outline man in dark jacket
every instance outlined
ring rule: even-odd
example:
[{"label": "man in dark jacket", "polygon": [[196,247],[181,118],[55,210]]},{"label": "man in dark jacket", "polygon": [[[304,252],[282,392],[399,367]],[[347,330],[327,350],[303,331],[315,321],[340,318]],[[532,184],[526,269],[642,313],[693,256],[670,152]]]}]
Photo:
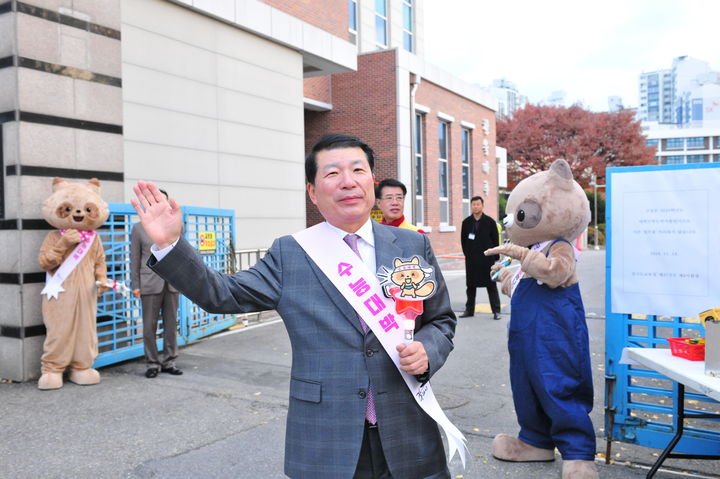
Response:
[{"label": "man in dark jacket", "polygon": [[471,208],[472,214],[463,221],[461,229],[461,244],[465,259],[467,295],[465,310],[459,317],[472,317],[475,311],[476,288],[481,287],[487,288],[491,309],[495,320],[499,319],[500,301],[496,283],[490,279],[490,267],[498,260],[500,256],[484,256],[484,250],[499,245],[499,236],[496,221],[483,213],[484,201],[481,196],[474,196],[471,200]]}]

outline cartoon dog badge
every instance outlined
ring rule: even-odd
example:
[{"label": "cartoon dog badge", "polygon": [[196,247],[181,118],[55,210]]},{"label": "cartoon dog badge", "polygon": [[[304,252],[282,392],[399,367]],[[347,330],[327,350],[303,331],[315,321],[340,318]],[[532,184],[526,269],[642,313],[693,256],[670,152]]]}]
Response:
[{"label": "cartoon dog badge", "polygon": [[384,265],[378,269],[378,278],[385,294],[388,298],[392,297],[395,302],[396,313],[403,316],[404,320],[405,342],[412,342],[414,337],[415,318],[423,312],[423,301],[431,297],[436,292],[436,285],[434,269],[418,256],[414,256],[410,259],[394,258],[392,270]]}]

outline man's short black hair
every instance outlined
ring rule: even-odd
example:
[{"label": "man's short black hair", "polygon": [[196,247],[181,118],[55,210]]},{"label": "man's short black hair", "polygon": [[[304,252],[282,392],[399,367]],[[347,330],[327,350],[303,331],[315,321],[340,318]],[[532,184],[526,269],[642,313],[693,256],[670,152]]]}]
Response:
[{"label": "man's short black hair", "polygon": [[307,155],[305,163],[305,172],[307,182],[314,185],[317,168],[316,154],[321,151],[337,149],[359,147],[365,152],[371,171],[374,171],[374,152],[368,145],[358,138],[354,136],[343,134],[332,133],[324,136],[314,145],[310,153]]},{"label": "man's short black hair", "polygon": [[378,185],[376,189],[376,198],[379,199],[381,198],[382,189],[386,187],[397,187],[402,189],[403,195],[407,195],[407,189],[405,185],[401,182],[395,179],[389,178],[381,181]]},{"label": "man's short black hair", "polygon": [[473,196],[470,201],[471,203],[479,199],[484,206],[484,201],[482,197],[480,196]]}]

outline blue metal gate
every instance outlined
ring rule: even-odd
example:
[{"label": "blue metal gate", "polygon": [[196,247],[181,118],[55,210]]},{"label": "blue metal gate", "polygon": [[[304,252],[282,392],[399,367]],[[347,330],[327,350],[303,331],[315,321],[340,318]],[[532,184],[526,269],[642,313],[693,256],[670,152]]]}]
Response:
[{"label": "blue metal gate", "polygon": [[[139,299],[110,291],[98,299],[97,314],[97,326],[99,353],[93,366],[99,367],[142,356],[144,352],[141,307]],[[190,207],[182,207],[185,238],[198,248],[199,237],[209,238],[214,236],[216,248],[204,250],[203,260],[216,270],[231,271],[234,266],[233,246],[235,239],[234,212],[230,210]],[[125,282],[130,287],[130,236],[132,225],[140,220],[130,204],[109,203],[110,215],[100,234],[106,253],[106,259],[109,279]],[[185,344],[235,324],[235,316],[212,314],[204,311],[181,295],[178,318],[178,344]],[[158,331],[158,348],[162,347],[162,331]]]},{"label": "blue metal gate", "polygon": [[[677,429],[677,418],[671,414],[673,405],[678,399],[678,384],[657,372],[630,365],[619,364],[623,347],[668,348],[667,337],[693,337],[702,336],[702,326],[697,319],[676,316],[613,314],[611,304],[612,278],[611,272],[612,254],[611,240],[613,227],[612,208],[612,185],[614,176],[641,171],[720,167],[720,163],[695,165],[674,165],[639,167],[607,168],[606,220],[607,224],[606,247],[606,371],[605,426],[609,447],[610,441],[619,441],[662,449],[666,447]],[[685,433],[673,451],[697,454],[716,454],[720,447],[720,433],[717,422],[695,419],[685,419]],[[684,408],[687,413],[699,413],[716,412],[720,410],[717,402],[704,395],[686,391]]]},{"label": "blue metal gate", "polygon": [[[234,212],[230,210],[224,210],[194,207],[183,207],[183,220],[185,237],[192,245],[199,249],[200,238],[208,233],[214,233],[215,240],[214,249],[201,251],[204,262],[213,269],[229,273],[234,267],[234,250],[233,246],[235,237]],[[201,309],[185,297],[181,295],[179,318],[182,318],[181,327],[181,334],[185,341],[192,341],[229,327],[235,323],[235,317],[231,315],[221,315],[209,313]]]}]

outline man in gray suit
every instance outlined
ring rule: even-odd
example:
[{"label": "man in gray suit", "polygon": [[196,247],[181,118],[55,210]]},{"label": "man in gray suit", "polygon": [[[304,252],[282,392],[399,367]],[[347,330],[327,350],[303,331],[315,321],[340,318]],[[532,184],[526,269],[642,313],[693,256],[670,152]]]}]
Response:
[{"label": "man in gray suit", "polygon": [[[196,251],[180,236],[180,209],[173,199],[167,201],[152,183],[140,182],[134,188],[138,199],[132,201],[154,244],[150,267],[204,309],[214,312],[235,313],[274,309],[282,316],[291,341],[293,358],[291,372],[285,450],[285,474],[294,479],[443,479],[450,478],[438,424],[420,408],[394,363],[373,332],[366,330],[355,310],[291,235],[276,239],[264,258],[252,268],[229,276],[205,267]],[[306,159],[307,192],[329,225],[328,232],[346,240],[348,257],[356,253],[371,272],[395,259],[421,255],[437,272],[437,293],[424,303],[424,313],[416,319],[415,341],[397,345],[400,369],[424,382],[442,367],[452,348],[456,321],[442,277],[427,236],[412,231],[381,225],[369,220],[374,201],[373,152],[366,144],[353,136],[332,134],[320,139]]]},{"label": "man in gray suit", "polygon": [[[182,371],[174,365],[178,350],[176,333],[177,327],[177,316],[179,295],[177,290],[162,278],[156,274],[146,265],[151,253],[151,247],[153,243],[145,231],[141,223],[133,224],[131,234],[130,263],[132,290],[133,296],[141,299],[143,322],[143,334],[144,350],[147,363],[146,378],[155,378],[160,371],[174,375],[181,375]],[[156,337],[158,322],[161,314],[163,319],[163,347],[162,358],[158,351]],[[167,198],[167,193],[163,190],[158,190]]]}]

